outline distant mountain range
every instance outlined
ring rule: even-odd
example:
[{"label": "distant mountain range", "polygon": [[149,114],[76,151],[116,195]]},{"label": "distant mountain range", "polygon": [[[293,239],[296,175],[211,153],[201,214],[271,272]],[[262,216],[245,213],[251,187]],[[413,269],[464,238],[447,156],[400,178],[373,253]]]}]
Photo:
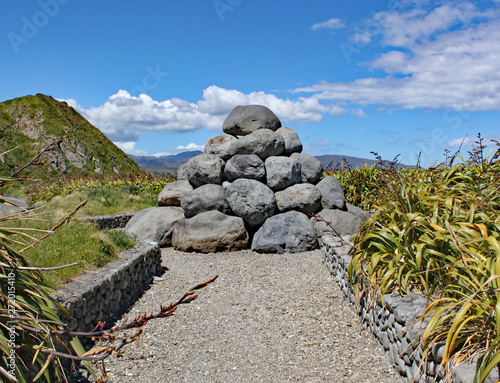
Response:
[{"label": "distant mountain range", "polygon": [[[151,172],[161,172],[162,170],[175,171],[179,168],[179,166],[186,162],[191,158],[203,152],[200,151],[191,151],[187,152],[183,152],[176,155],[164,156],[159,157],[151,156],[138,156],[130,155],[131,158],[142,168]],[[370,166],[378,162],[377,161],[368,159],[349,156],[335,155],[319,155],[321,156],[316,156],[322,163],[326,170],[329,165],[331,169],[337,164],[344,163],[345,166],[350,166],[352,169],[366,166]]]},{"label": "distant mountain range", "polygon": [[141,156],[129,155],[141,168],[150,171],[154,171],[167,170],[176,171],[179,167],[181,165],[186,162],[191,158],[197,155],[203,153],[200,151],[191,151],[187,152],[183,152],[175,155],[163,156],[155,157],[157,156]]}]

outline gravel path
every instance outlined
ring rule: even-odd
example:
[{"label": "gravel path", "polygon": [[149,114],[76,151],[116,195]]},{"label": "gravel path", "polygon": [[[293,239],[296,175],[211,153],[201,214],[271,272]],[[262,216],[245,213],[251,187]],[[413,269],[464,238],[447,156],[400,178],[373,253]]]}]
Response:
[{"label": "gravel path", "polygon": [[125,347],[123,357],[112,357],[106,364],[110,382],[241,382],[401,382],[373,337],[364,329],[351,305],[347,302],[322,264],[322,251],[280,255],[260,254],[249,251],[212,254],[182,253],[169,248],[163,250],[163,263],[168,269],[120,321],[131,319],[141,313],[156,311],[161,304],[165,305],[177,299],[191,287],[217,274],[219,278],[212,284],[200,291],[199,298],[189,304],[180,306],[173,317],[148,322],[139,341]]}]

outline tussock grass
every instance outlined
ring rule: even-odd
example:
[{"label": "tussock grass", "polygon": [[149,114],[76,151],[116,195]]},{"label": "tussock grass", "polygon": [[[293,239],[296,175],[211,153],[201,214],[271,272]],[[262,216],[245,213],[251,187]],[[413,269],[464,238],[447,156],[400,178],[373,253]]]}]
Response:
[{"label": "tussock grass", "polygon": [[[79,262],[78,266],[44,273],[46,281],[51,287],[56,287],[66,280],[73,278],[85,271],[101,267],[115,259],[119,253],[135,245],[124,233],[116,230],[100,231],[91,224],[80,219],[86,216],[106,215],[121,213],[133,213],[148,207],[157,205],[156,197],[166,183],[172,180],[168,178],[156,179],[148,177],[119,179],[108,181],[98,181],[94,179],[74,179],[64,182],[47,185],[31,193],[32,201],[35,200],[36,214],[30,214],[20,219],[10,220],[3,226],[35,229],[41,232],[31,232],[34,238],[41,237],[83,201],[88,200],[87,204],[77,212],[75,216],[62,226],[53,234],[32,248],[23,253],[32,264],[38,267],[50,267]],[[22,235],[14,236],[19,243],[14,244],[14,249],[20,250],[33,240]]]}]

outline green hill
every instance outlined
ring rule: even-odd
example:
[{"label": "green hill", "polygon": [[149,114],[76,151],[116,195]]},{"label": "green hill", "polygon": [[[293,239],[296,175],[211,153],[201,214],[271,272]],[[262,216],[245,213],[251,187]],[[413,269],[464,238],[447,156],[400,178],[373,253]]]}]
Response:
[{"label": "green hill", "polygon": [[41,151],[57,139],[63,138],[46,151],[29,167],[21,175],[44,180],[48,180],[66,175],[87,177],[126,176],[138,175],[143,173],[139,166],[121,150],[112,143],[108,138],[65,102],[60,102],[49,96],[38,94],[13,99],[0,103],[0,176],[12,176],[20,167],[32,159]]}]

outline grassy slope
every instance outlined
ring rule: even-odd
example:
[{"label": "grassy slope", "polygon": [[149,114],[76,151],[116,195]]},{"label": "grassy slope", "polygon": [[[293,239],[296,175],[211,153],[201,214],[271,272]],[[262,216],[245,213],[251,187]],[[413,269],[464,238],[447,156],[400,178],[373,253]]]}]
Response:
[{"label": "grassy slope", "polygon": [[[85,156],[89,159],[94,158],[98,160],[102,169],[102,174],[96,174],[94,161],[90,160],[80,169],[67,161],[69,173],[75,176],[100,176],[117,175],[113,168],[119,170],[120,175],[129,176],[138,175],[143,172],[137,164],[111,142],[108,138],[92,125],[75,110],[64,103],[42,94],[18,98],[0,103],[0,154],[19,145],[18,148],[2,156],[0,166],[0,175],[8,176],[14,173],[17,167],[26,163],[52,139],[65,135],[69,135],[64,141],[65,146],[73,151],[78,147],[80,151],[86,152]],[[31,178],[51,179],[55,177],[60,177],[62,173],[54,170],[47,162],[48,155],[44,155],[37,165],[32,166],[22,173]],[[19,119],[29,122],[35,132],[43,132],[42,138],[30,138],[21,131]]]}]

